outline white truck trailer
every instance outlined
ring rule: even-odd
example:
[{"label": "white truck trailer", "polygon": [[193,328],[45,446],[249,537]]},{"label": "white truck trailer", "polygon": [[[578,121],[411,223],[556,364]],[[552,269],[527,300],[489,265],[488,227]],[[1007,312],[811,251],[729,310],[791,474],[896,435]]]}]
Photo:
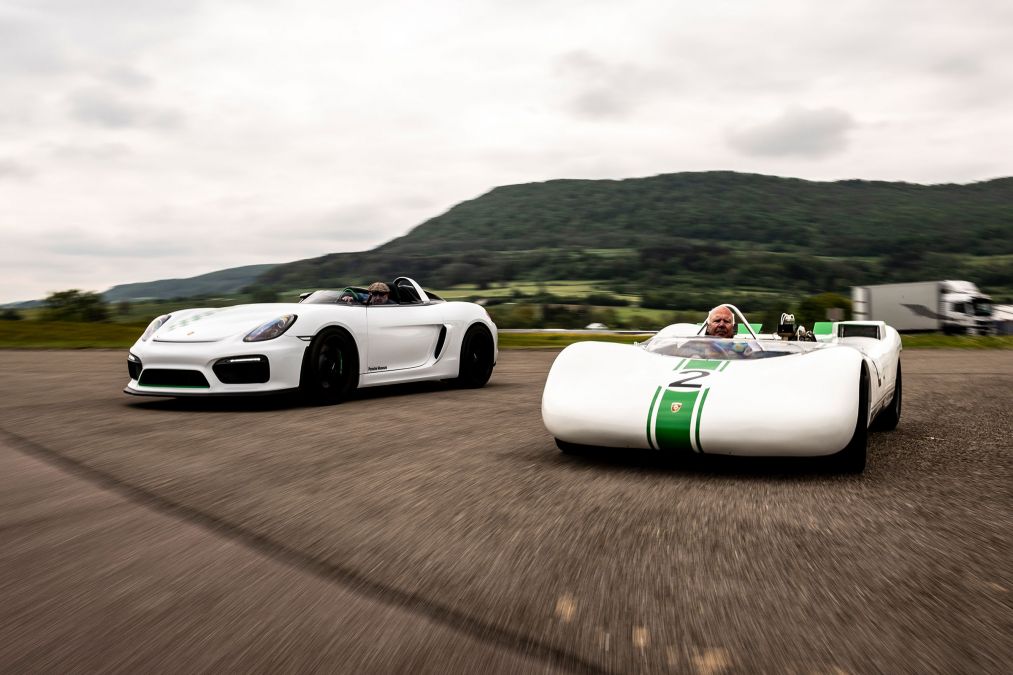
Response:
[{"label": "white truck trailer", "polygon": [[929,331],[942,331],[946,333],[994,334],[996,329],[991,298],[979,290],[974,283],[966,281],[946,280],[935,281],[852,287],[853,319],[858,320],[883,320],[900,332]]}]

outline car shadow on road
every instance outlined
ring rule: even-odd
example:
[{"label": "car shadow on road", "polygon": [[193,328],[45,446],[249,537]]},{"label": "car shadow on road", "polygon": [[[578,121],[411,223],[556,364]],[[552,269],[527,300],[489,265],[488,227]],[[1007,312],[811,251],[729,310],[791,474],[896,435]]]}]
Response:
[{"label": "car shadow on road", "polygon": [[559,464],[625,471],[652,471],[732,478],[769,480],[820,477],[843,479],[860,479],[862,475],[842,474],[828,457],[744,457],[724,455],[668,454],[645,450],[602,448],[586,448],[575,454],[560,453],[556,459]]},{"label": "car shadow on road", "polygon": [[[314,408],[346,405],[355,406],[357,402],[417,395],[462,392],[469,392],[448,381],[427,381],[421,382],[380,386],[358,389],[345,401],[337,402],[314,400],[297,391],[252,395],[222,396],[140,397],[130,399],[125,404],[136,409],[189,412],[266,412],[290,409]],[[485,388],[509,387],[513,385],[501,385],[491,382]]]}]

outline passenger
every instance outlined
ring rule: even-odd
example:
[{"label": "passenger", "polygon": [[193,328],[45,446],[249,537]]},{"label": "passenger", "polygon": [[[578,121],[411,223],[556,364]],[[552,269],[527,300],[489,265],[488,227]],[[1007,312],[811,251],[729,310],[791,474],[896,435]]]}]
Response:
[{"label": "passenger", "polygon": [[705,335],[715,337],[729,339],[734,337],[736,332],[735,318],[731,310],[725,305],[719,305],[711,310],[707,316]]},{"label": "passenger", "polygon": [[376,305],[397,304],[389,299],[389,286],[383,282],[378,281],[373,283],[368,287],[369,296],[368,305]]}]

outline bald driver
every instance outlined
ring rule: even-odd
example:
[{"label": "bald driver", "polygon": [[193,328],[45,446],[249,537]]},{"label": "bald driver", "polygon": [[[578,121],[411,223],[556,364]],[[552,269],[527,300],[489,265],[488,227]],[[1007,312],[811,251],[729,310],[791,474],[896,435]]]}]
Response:
[{"label": "bald driver", "polygon": [[730,338],[734,337],[736,330],[734,317],[732,312],[726,305],[719,305],[710,311],[707,318],[705,334],[709,336],[724,338]]}]

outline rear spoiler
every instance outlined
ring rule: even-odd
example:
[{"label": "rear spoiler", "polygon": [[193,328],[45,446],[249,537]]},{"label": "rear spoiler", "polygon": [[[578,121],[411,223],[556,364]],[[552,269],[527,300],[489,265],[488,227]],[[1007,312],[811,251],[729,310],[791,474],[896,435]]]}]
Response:
[{"label": "rear spoiler", "polygon": [[827,342],[842,338],[850,338],[857,337],[883,340],[885,336],[885,323],[881,321],[840,321],[838,322],[818,322],[814,323],[812,331],[817,340],[821,342]]}]

